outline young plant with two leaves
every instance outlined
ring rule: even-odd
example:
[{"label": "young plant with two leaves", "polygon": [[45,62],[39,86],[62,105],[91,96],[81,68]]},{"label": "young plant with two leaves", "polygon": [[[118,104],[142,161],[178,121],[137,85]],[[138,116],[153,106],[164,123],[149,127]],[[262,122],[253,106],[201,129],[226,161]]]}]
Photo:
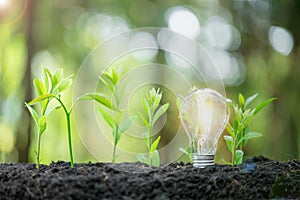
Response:
[{"label": "young plant with two leaves", "polygon": [[[33,80],[33,84],[36,91],[37,97],[28,103],[25,104],[35,123],[38,129],[37,148],[36,153],[36,157],[37,169],[40,165],[40,160],[41,138],[45,131],[47,126],[47,116],[53,111],[62,108],[64,112],[66,119],[68,135],[68,143],[70,159],[71,167],[74,167],[73,153],[72,148],[71,119],[71,113],[73,109],[77,102],[81,100],[94,100],[103,104],[111,108],[110,102],[106,103],[106,99],[101,94],[91,93],[85,94],[76,99],[74,103],[67,109],[66,105],[62,99],[62,93],[69,88],[72,84],[72,76],[63,77],[63,70],[61,69],[57,70],[55,73],[51,73],[49,69],[44,68],[43,75],[43,80],[36,78]],[[58,105],[49,104],[51,102],[57,100]],[[40,104],[40,109],[32,107],[36,104]]]},{"label": "young plant with two leaves", "polygon": [[245,100],[244,96],[241,94],[239,94],[238,104],[234,103],[230,100],[228,100],[229,104],[233,107],[234,113],[234,117],[233,124],[228,123],[226,128],[229,134],[224,136],[227,146],[230,152],[232,157],[230,162],[225,162],[230,165],[238,165],[242,163],[244,155],[244,148],[247,144],[249,140],[255,138],[263,136],[260,132],[254,132],[250,130],[250,126],[249,124],[251,121],[263,108],[276,99],[277,98],[271,98],[264,101],[264,102],[253,108],[250,108],[250,104],[255,100],[258,94],[253,95]]},{"label": "young plant with two leaves", "polygon": [[140,154],[137,156],[137,160],[144,163],[148,164],[150,166],[158,166],[160,165],[160,161],[159,154],[157,150],[157,149],[161,136],[158,136],[153,142],[153,130],[155,125],[158,120],[167,110],[169,106],[169,103],[164,104],[160,106],[160,102],[162,98],[162,91],[161,93],[159,88],[157,90],[153,87],[151,90],[146,93],[146,97],[142,99],[142,104],[144,113],[139,112],[139,116],[140,118],[143,122],[145,126],[147,131],[144,134],[144,140],[147,146],[148,150],[148,157],[143,154]]}]

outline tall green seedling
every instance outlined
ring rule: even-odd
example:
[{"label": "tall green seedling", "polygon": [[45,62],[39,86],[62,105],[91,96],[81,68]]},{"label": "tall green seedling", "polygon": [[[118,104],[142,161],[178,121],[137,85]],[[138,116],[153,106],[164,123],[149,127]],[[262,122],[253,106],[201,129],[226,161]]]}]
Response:
[{"label": "tall green seedling", "polygon": [[[41,138],[45,131],[47,126],[47,117],[52,111],[57,109],[62,108],[64,112],[66,118],[68,135],[68,143],[70,159],[71,167],[74,167],[73,153],[72,148],[71,119],[71,113],[75,104],[81,100],[94,100],[102,103],[107,101],[101,94],[91,93],[85,94],[78,98],[76,100],[68,110],[66,106],[62,99],[62,93],[72,85],[72,75],[65,78],[63,76],[63,70],[61,69],[57,70],[55,73],[51,73],[49,69],[45,68],[44,69],[43,79],[35,78],[33,82],[34,87],[36,91],[37,97],[28,103],[25,104],[35,123],[38,129],[38,137],[36,155],[36,161],[38,169],[40,165],[40,158]],[[58,104],[59,105],[49,106],[51,101],[57,100]],[[40,104],[40,109],[31,107],[36,104]],[[111,108],[110,102],[105,105]]]},{"label": "tall green seedling", "polygon": [[229,123],[226,128],[229,134],[224,136],[227,146],[230,152],[232,157],[230,162],[225,162],[231,165],[238,165],[242,163],[244,155],[244,148],[250,139],[251,139],[263,136],[260,132],[254,132],[250,130],[250,122],[263,108],[276,99],[277,98],[271,98],[264,101],[264,102],[253,108],[250,108],[250,104],[255,100],[258,94],[252,96],[245,100],[244,96],[241,94],[239,94],[238,104],[234,103],[230,100],[228,100],[229,104],[233,107],[234,115],[233,124]]},{"label": "tall green seedling", "polygon": [[147,157],[143,154],[139,154],[137,157],[138,161],[148,164],[150,166],[158,166],[160,165],[160,161],[159,154],[157,150],[158,145],[161,137],[159,135],[154,141],[152,140],[153,136],[153,129],[157,121],[167,110],[169,106],[169,103],[164,104],[160,106],[160,102],[162,98],[162,94],[159,89],[152,88],[151,90],[146,93],[146,97],[142,99],[143,113],[139,112],[139,116],[140,118],[143,122],[145,126],[147,131],[144,134],[144,140],[147,146],[148,150],[148,157]]},{"label": "tall green seedling", "polygon": [[135,119],[134,117],[126,119],[124,119],[124,115],[126,110],[120,108],[120,101],[124,91],[125,84],[121,85],[119,84],[122,74],[122,68],[114,69],[116,68],[111,68],[108,70],[103,72],[99,79],[109,93],[104,95],[106,100],[111,103],[109,104],[112,106],[108,106],[100,102],[101,106],[99,107],[99,111],[105,121],[110,127],[112,129],[113,145],[112,159],[112,163],[116,162],[118,156],[116,151],[117,147],[122,135],[129,127]]}]

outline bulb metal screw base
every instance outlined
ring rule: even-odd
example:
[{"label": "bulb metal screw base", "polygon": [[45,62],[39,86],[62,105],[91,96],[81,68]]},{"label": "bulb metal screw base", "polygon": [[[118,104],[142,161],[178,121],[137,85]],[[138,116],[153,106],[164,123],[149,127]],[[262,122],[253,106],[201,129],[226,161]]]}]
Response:
[{"label": "bulb metal screw base", "polygon": [[197,168],[205,168],[203,167],[214,165],[214,155],[212,154],[204,155],[206,154],[200,154],[194,153],[193,156],[193,166]]}]

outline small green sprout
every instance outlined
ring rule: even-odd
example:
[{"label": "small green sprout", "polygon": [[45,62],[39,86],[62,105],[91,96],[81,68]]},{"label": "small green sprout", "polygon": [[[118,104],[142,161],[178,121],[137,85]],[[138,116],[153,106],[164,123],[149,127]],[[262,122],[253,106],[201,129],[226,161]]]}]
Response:
[{"label": "small green sprout", "polygon": [[256,94],[252,96],[245,100],[244,96],[241,94],[239,94],[239,104],[235,104],[230,100],[228,100],[229,104],[233,107],[234,111],[234,116],[233,125],[229,123],[226,128],[229,134],[224,136],[227,146],[232,156],[231,161],[225,163],[232,165],[238,165],[242,163],[243,159],[244,153],[243,149],[250,139],[260,137],[263,135],[258,132],[251,132],[249,124],[252,118],[267,105],[277,98],[271,98],[266,100],[262,103],[252,109],[249,106],[255,99],[259,94]]},{"label": "small green sprout", "polygon": [[153,129],[155,124],[160,117],[166,112],[169,106],[169,102],[159,107],[160,102],[162,98],[162,94],[158,88],[157,91],[154,87],[149,91],[148,91],[145,98],[143,98],[142,103],[143,108],[145,116],[141,113],[139,111],[139,116],[140,118],[143,122],[147,130],[145,134],[144,135],[144,140],[148,148],[148,157],[147,157],[143,154],[139,154],[137,157],[138,161],[148,164],[150,166],[158,166],[160,165],[160,161],[159,154],[157,150],[158,145],[161,138],[159,135],[153,143],[152,141],[153,133]]},{"label": "small green sprout", "polygon": [[[135,118],[133,117],[130,119],[125,119],[123,123],[121,123],[122,119],[124,118],[125,110],[120,109],[120,101],[124,91],[124,87],[120,88],[118,84],[120,80],[122,74],[121,67],[118,71],[113,68],[102,73],[102,76],[99,77],[100,81],[104,84],[105,88],[109,91],[110,95],[104,95],[106,100],[105,105],[104,102],[100,102],[101,106],[99,110],[103,118],[110,127],[111,127],[114,144],[112,156],[112,163],[114,163],[118,156],[116,153],[116,148],[121,138],[122,133],[124,133],[130,126]],[[107,102],[111,102],[110,103],[110,106],[107,106]]]},{"label": "small green sprout", "polygon": [[[62,100],[61,96],[62,92],[69,88],[72,84],[72,75],[65,78],[63,76],[63,70],[61,69],[57,70],[55,73],[51,73],[47,68],[44,68],[44,74],[43,80],[36,78],[33,80],[34,87],[38,96],[30,102],[25,104],[35,123],[38,128],[38,141],[36,153],[36,157],[37,169],[40,165],[40,156],[41,138],[46,129],[47,125],[47,116],[54,110],[61,108],[63,108],[65,115],[67,123],[68,137],[68,143],[71,167],[74,167],[71,132],[71,113],[76,103],[81,100],[94,100],[98,102],[106,102],[106,99],[100,94],[93,93],[85,94],[77,99],[71,106],[69,110],[67,109],[65,104]],[[36,104],[40,104],[41,109],[40,115],[32,106]],[[59,105],[49,106],[49,104],[53,99],[57,101]],[[111,106],[108,102],[107,107]]]},{"label": "small green sprout", "polygon": [[193,154],[190,147],[189,147],[186,149],[180,147],[179,150],[188,157],[188,160],[191,164],[193,161]]}]

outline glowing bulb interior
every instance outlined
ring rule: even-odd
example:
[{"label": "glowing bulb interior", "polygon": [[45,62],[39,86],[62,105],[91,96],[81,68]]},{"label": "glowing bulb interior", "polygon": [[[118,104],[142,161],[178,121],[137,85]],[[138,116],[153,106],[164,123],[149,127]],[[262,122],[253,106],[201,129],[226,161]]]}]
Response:
[{"label": "glowing bulb interior", "polygon": [[182,103],[180,112],[181,120],[183,126],[186,131],[189,135],[192,145],[193,153],[197,153],[203,155],[213,155],[216,153],[217,145],[218,140],[224,129],[228,121],[229,116],[229,112],[227,103],[225,98],[217,92],[213,90],[209,89],[200,89],[193,92],[185,98]]}]

